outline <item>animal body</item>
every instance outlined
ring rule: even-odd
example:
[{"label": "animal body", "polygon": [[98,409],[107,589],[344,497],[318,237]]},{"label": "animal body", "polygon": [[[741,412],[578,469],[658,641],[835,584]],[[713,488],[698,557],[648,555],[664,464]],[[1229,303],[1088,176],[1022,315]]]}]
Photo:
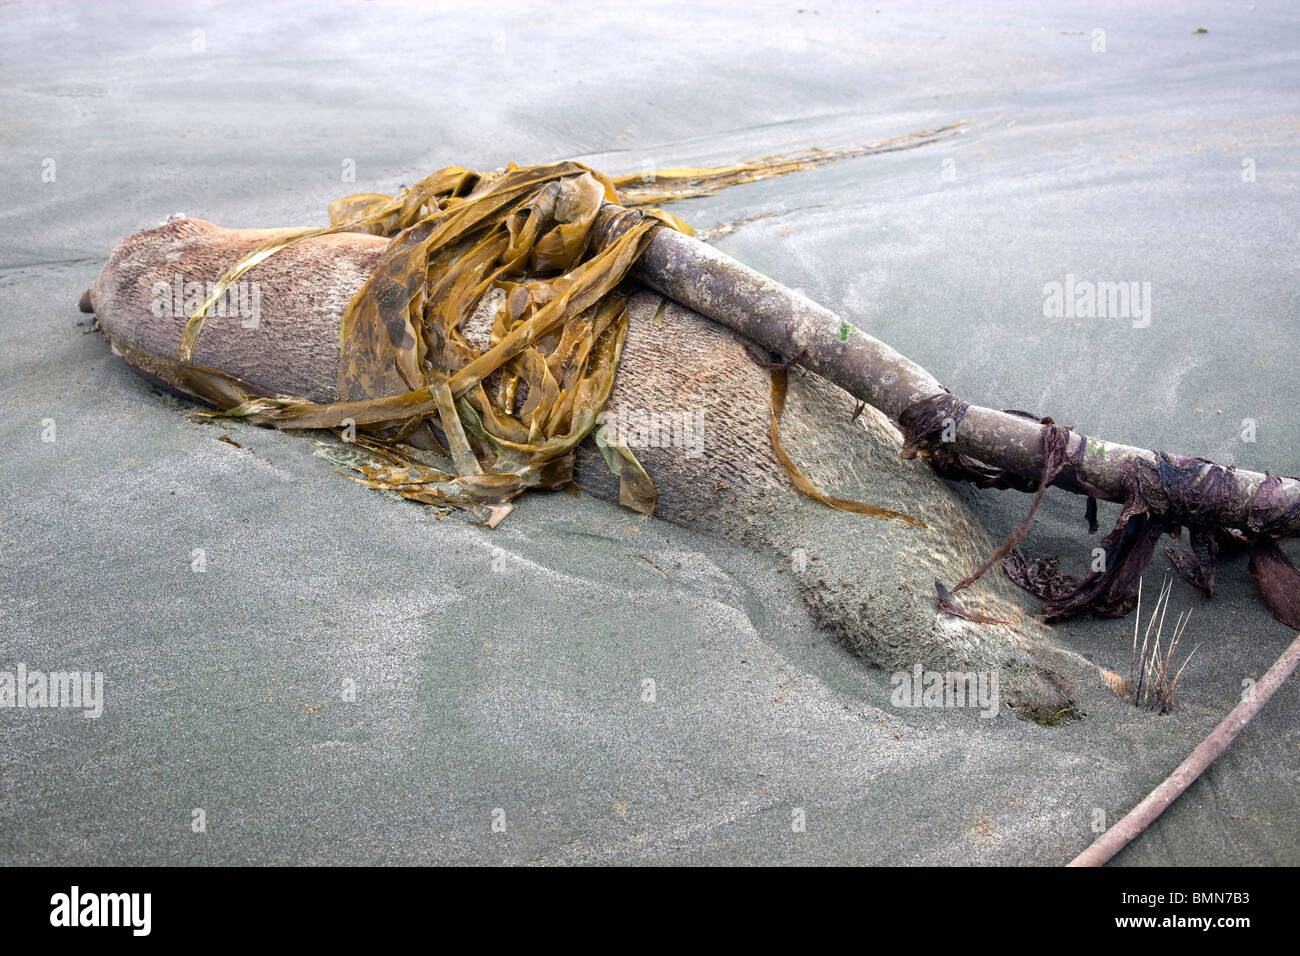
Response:
[{"label": "animal body", "polygon": [[[648,290],[631,296],[625,349],[607,406],[607,421],[656,434],[635,453],[658,487],[658,517],[765,552],[792,574],[810,614],[835,638],[873,665],[897,671],[916,667],[997,671],[1004,703],[1025,716],[1045,720],[1071,707],[1080,680],[1092,684],[1097,671],[1080,657],[1054,644],[1050,629],[1027,616],[1002,576],[990,574],[962,597],[966,609],[1009,624],[976,623],[942,613],[934,604],[934,580],[956,581],[988,555],[993,545],[971,512],[951,489],[920,462],[899,459],[900,435],[887,418],[868,406],[858,414],[850,395],[814,375],[792,369],[782,439],[809,478],[828,491],[917,516],[927,527],[835,511],[799,493],[774,455],[769,436],[770,380],[738,335]],[[375,267],[389,240],[347,231],[302,240],[261,262],[244,278],[256,281],[257,320],[235,308],[210,316],[194,351],[194,364],[223,370],[265,395],[293,395],[326,404],[336,397],[341,316]],[[183,301],[186,283],[212,283],[278,231],[225,229],[197,219],[179,219],[121,240],[82,302],[116,350],[145,375],[185,392],[173,361],[189,312]],[[573,480],[587,494],[617,502],[620,487],[591,440],[579,445]],[[481,310],[467,322],[466,338],[486,335]]]}]

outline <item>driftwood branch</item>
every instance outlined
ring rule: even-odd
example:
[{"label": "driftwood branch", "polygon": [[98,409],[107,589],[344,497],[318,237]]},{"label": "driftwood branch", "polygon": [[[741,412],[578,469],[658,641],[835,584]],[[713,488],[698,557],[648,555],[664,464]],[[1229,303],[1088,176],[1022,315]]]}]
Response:
[{"label": "driftwood branch", "polygon": [[[783,356],[807,353],[801,363],[898,422],[921,402],[955,399],[929,372],[826,308],[700,241],[666,228],[658,230],[633,271],[648,286]],[[1164,456],[1184,469],[1180,492],[1187,497],[1198,525],[1280,535],[1300,533],[1300,480],[1223,467],[1201,460]],[[1036,484],[1043,471],[1045,424],[1023,415],[962,403],[964,414],[951,430],[951,451],[1021,478],[1028,488]],[[1155,475],[1163,458],[1153,451],[1070,432],[1066,455],[1078,464],[1053,478],[1055,486],[1097,498],[1125,503],[1132,497],[1134,472]],[[597,228],[617,232],[620,220],[636,214],[607,203]],[[1214,484],[1218,493],[1212,502],[1194,500],[1199,487]]]},{"label": "driftwood branch", "polygon": [[1253,693],[1236,706],[1184,762],[1150,794],[1071,862],[1070,867],[1099,866],[1105,863],[1142,832],[1179,796],[1186,790],[1217,757],[1221,755],[1255,715],[1300,665],[1300,634],[1295,639],[1253,688]]}]

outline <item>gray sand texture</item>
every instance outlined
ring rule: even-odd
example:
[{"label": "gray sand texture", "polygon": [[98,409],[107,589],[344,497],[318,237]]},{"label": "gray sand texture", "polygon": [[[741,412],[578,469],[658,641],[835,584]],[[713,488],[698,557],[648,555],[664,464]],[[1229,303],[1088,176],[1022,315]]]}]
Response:
[{"label": "gray sand texture", "polygon": [[[574,158],[614,173],[719,163],[813,146],[837,148],[963,119],[967,131],[934,146],[847,161],[672,206],[729,254],[838,311],[979,404],[1031,410],[1095,435],[1279,474],[1300,474],[1300,426],[1293,411],[1300,274],[1294,235],[1300,204],[1300,17],[1285,4],[925,4],[484,6],[13,3],[0,4],[0,218],[0,529],[0,667],[103,672],[103,716],[66,709],[0,709],[0,861],[6,864],[571,863],[1064,864],[1170,772],[1296,635],[1268,613],[1239,558],[1224,561],[1212,601],[1176,580],[1170,614],[1191,610],[1187,646],[1199,645],[1170,716],[1135,709],[1095,682],[1080,689],[1081,717],[1053,723],[891,704],[891,674],[851,654],[808,612],[785,560],[583,496],[529,494],[494,532],[367,489],[336,475],[335,449],[310,437],[200,419],[193,404],[152,390],[90,330],[75,304],[119,238],[179,212],[238,228],[322,224],[329,201],[350,192],[391,192],[446,164],[482,169]],[[1215,766],[1117,861],[1119,865],[1300,863],[1300,707],[1293,678]],[[1044,287],[1067,279],[1150,283],[1150,318],[1045,316]],[[1082,498],[1051,491],[1023,547],[1084,573],[1097,542],[1084,528]],[[1126,674],[1134,620],[1073,619],[1051,629],[1061,651]],[[1027,495],[952,488],[996,542],[1022,518]],[[832,523],[822,546],[828,555],[854,547],[853,525]],[[1168,566],[1159,555],[1147,576],[1154,591]]]}]

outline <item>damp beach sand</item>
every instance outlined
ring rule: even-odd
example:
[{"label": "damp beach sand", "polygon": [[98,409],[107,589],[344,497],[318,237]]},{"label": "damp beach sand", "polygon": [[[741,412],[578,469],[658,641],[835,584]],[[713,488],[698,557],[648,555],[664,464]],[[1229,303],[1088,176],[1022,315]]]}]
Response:
[{"label": "damp beach sand", "polygon": [[[1183,642],[1200,647],[1178,685],[1179,710],[1163,716],[1094,691],[1082,717],[1044,726],[1011,715],[896,705],[892,674],[867,668],[814,626],[790,578],[772,559],[588,497],[529,493],[493,532],[353,484],[311,437],[198,418],[195,406],[151,390],[93,334],[76,304],[117,240],[179,211],[232,227],[322,224],[328,201],[351,191],[394,192],[438,167],[575,160],[615,173],[712,164],[815,146],[831,149],[964,119],[966,132],[930,146],[849,160],[673,206],[728,253],[842,314],[923,365],[968,400],[1048,415],[1096,435],[1282,474],[1300,474],[1293,357],[1300,269],[1293,252],[1300,193],[1300,129],[1293,108],[1300,24],[1283,3],[1172,12],[1162,4],[1059,5],[1030,16],[1011,6],[812,7],[660,5],[651,31],[638,9],[611,6],[592,17],[504,3],[472,16],[432,7],[420,28],[381,5],[239,6],[210,15],[165,7],[22,3],[0,6],[0,165],[7,187],[0,244],[0,523],[0,671],[103,673],[102,716],[55,708],[0,708],[0,863],[1065,863],[1092,841],[1097,810],[1112,823],[1175,767],[1296,635],[1269,614],[1237,558],[1225,562],[1213,600],[1176,581],[1170,611],[1193,610]],[[1293,678],[1216,764],[1115,862],[1119,864],[1300,864],[1299,699]],[[1023,547],[1084,572],[1093,548],[1077,497],[1050,491]],[[1138,282],[1142,317],[1044,315],[1046,288]],[[1128,664],[1133,621],[1080,618],[1055,625],[1059,643],[1121,673]],[[958,489],[997,541],[1022,518],[1026,495]],[[464,50],[484,69],[461,72]]]}]

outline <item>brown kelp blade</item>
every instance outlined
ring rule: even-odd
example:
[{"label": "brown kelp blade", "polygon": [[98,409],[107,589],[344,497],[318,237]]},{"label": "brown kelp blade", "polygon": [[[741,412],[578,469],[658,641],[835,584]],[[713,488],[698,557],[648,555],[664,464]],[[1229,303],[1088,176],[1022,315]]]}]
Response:
[{"label": "brown kelp blade", "polygon": [[624,206],[643,206],[711,195],[732,186],[778,177],[815,168],[848,158],[909,149],[929,144],[961,132],[968,121],[959,121],[945,125],[872,141],[859,146],[841,150],[811,149],[769,156],[718,167],[653,170],[612,178]]},{"label": "brown kelp blade", "polygon": [[1271,537],[1261,536],[1251,542],[1249,554],[1249,569],[1261,595],[1278,619],[1292,628],[1300,629],[1300,572]]},{"label": "brown kelp blade", "polygon": [[840,498],[824,494],[802,473],[784,447],[780,439],[779,420],[785,406],[788,371],[784,368],[779,367],[771,369],[771,397],[772,405],[769,430],[773,451],[797,489],[808,497],[841,511],[895,520],[920,528],[928,528],[924,521],[911,515],[882,508],[861,501]]}]

